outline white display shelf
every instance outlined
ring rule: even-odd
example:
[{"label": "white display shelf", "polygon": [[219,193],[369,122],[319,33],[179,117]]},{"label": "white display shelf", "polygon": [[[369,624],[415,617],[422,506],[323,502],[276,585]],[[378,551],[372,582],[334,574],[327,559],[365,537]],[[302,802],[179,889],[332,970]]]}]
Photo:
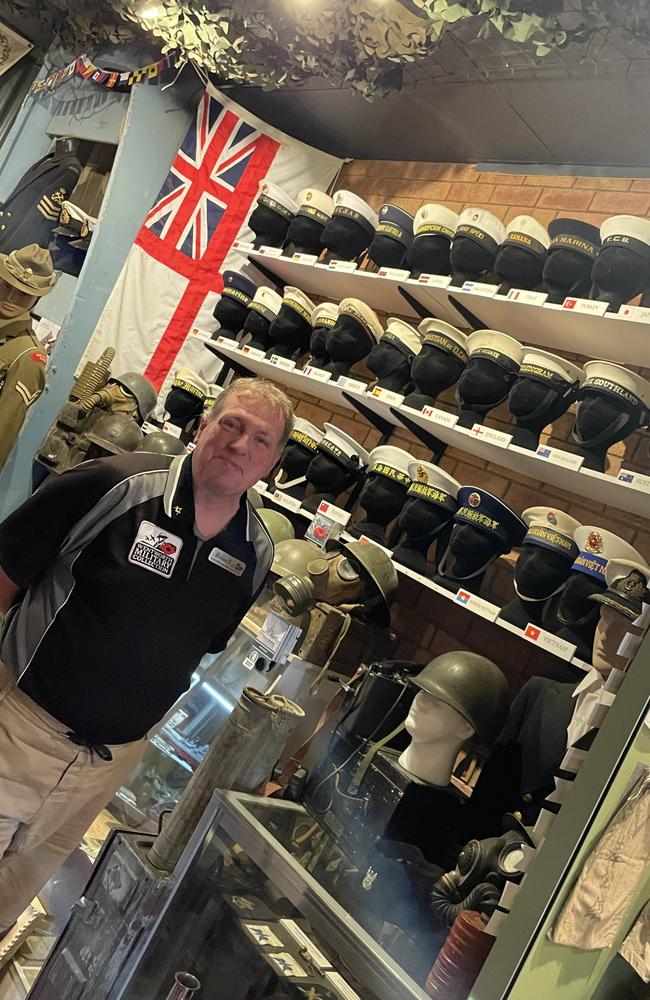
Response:
[{"label": "white display shelf", "polygon": [[423,285],[416,279],[397,279],[381,276],[376,273],[357,270],[350,272],[335,270],[324,264],[307,263],[287,257],[270,257],[258,251],[246,253],[253,262],[258,261],[284,283],[297,287],[309,295],[316,295],[337,302],[346,297],[357,297],[377,311],[412,318],[419,318],[417,313],[406,301],[399,292],[400,286],[409,292],[433,315],[455,326],[468,326],[462,316],[449,301],[448,290]]},{"label": "white display shelf", "polygon": [[600,316],[577,313],[554,304],[535,305],[508,299],[499,295],[492,297],[465,292],[451,287],[448,292],[474,314],[484,327],[503,331],[526,345],[535,345],[553,351],[576,353],[625,365],[648,365],[650,361],[650,322],[623,319],[613,312]]}]

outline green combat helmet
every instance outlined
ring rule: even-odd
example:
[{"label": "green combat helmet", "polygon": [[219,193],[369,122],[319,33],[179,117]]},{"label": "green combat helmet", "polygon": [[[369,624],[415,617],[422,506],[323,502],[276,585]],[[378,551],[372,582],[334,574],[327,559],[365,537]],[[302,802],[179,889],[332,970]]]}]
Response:
[{"label": "green combat helmet", "polygon": [[483,742],[491,746],[504,725],[508,714],[510,699],[509,686],[503,673],[492,661],[478,654],[463,649],[443,654],[430,661],[419,674],[411,679],[412,684],[458,711],[473,728]]},{"label": "green combat helmet", "polygon": [[113,454],[118,454],[135,451],[142,442],[143,434],[134,417],[124,413],[104,413],[96,421],[86,435],[88,440],[104,451]]},{"label": "green combat helmet", "polygon": [[165,455],[176,455],[185,454],[186,449],[182,442],[173,435],[163,431],[154,431],[146,435],[134,451],[140,452],[151,453]]},{"label": "green combat helmet", "polygon": [[261,508],[257,511],[257,515],[263,523],[275,546],[282,542],[295,539],[295,532],[291,521],[284,515],[279,512],[265,508]]}]

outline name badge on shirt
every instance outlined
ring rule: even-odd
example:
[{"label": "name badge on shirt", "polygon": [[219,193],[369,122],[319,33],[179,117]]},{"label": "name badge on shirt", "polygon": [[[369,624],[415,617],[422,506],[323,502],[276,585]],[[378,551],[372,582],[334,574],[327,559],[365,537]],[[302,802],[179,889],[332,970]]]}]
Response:
[{"label": "name badge on shirt", "polygon": [[238,577],[240,577],[246,568],[246,564],[218,547],[213,548],[208,557],[209,561],[230,573]]},{"label": "name badge on shirt", "polygon": [[171,577],[184,541],[178,536],[174,535],[150,522],[143,519],[139,526],[137,534],[128,557],[129,562],[167,578]]}]

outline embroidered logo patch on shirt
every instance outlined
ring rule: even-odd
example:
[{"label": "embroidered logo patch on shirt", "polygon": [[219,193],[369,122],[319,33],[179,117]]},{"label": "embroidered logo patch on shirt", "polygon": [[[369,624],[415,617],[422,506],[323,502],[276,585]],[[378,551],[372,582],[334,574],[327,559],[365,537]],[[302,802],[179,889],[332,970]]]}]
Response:
[{"label": "embroidered logo patch on shirt", "polygon": [[246,568],[246,564],[218,547],[214,547],[207,558],[210,562],[224,569],[235,576],[240,577]]},{"label": "embroidered logo patch on shirt", "polygon": [[181,538],[160,528],[151,522],[145,520],[140,523],[137,534],[128,557],[128,562],[142,567],[167,578],[171,577],[175,565],[178,559],[183,543]]}]

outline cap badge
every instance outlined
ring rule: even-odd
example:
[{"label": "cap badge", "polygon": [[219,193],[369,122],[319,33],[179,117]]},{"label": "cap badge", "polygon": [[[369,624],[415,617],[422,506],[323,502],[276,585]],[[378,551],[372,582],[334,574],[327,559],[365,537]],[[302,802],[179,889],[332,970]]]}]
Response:
[{"label": "cap badge", "polygon": [[421,215],[422,219],[426,219],[428,217],[428,213],[426,209],[422,209],[424,210],[421,210]]},{"label": "cap badge", "polygon": [[382,215],[386,215],[388,212],[388,208],[389,207],[386,206],[382,207],[381,212]]},{"label": "cap badge", "polygon": [[261,188],[262,192],[265,192],[269,190],[269,184],[267,183],[263,183]]},{"label": "cap badge", "polygon": [[626,577],[616,582],[614,589],[629,597],[640,597],[644,596],[646,592],[647,582],[643,574],[636,570],[632,570]]},{"label": "cap badge", "polygon": [[337,204],[341,204],[343,201],[343,195],[340,193],[339,192],[336,196],[336,200],[335,198]]},{"label": "cap badge", "polygon": [[313,195],[311,190],[309,190],[306,195],[306,196],[305,200],[308,202],[312,200]]},{"label": "cap badge", "polygon": [[600,533],[596,531],[592,531],[588,536],[586,543],[587,550],[597,554],[602,553],[603,549],[603,539]]},{"label": "cap badge", "polygon": [[472,492],[468,498],[468,502],[471,507],[478,507],[481,502],[481,495],[477,492]]},{"label": "cap badge", "polygon": [[426,470],[423,465],[418,465],[416,473],[417,481],[419,482],[428,483],[428,475]]},{"label": "cap badge", "polygon": [[473,222],[477,222],[480,218],[480,213],[476,212],[471,216],[471,218]]},{"label": "cap badge", "polygon": [[547,522],[553,525],[556,526],[558,522],[557,516],[554,511],[549,511],[547,514]]}]

